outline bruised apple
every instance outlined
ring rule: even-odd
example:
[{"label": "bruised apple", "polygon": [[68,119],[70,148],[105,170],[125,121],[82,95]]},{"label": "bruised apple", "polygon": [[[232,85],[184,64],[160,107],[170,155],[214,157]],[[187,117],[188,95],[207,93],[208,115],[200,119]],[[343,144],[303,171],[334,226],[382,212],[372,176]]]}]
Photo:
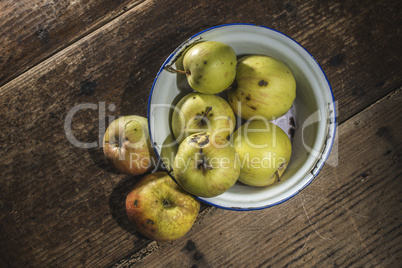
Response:
[{"label": "bruised apple", "polygon": [[174,160],[173,172],[176,180],[185,190],[194,195],[201,197],[213,197],[221,194],[225,192],[235,184],[239,176],[240,171],[240,167],[236,160],[236,152],[231,143],[226,139],[221,136],[212,136],[207,132],[203,132],[188,136],[180,145]]},{"label": "bruised apple", "polygon": [[234,132],[232,137],[234,146],[237,152],[240,161],[241,169],[239,181],[247,185],[254,186],[267,186],[279,181],[287,166],[290,160],[292,149],[291,141],[285,132],[278,126],[265,120],[256,120],[254,121],[249,121],[243,125]]},{"label": "bruised apple", "polygon": [[113,121],[108,127],[104,135],[103,142],[103,150],[106,158],[116,170],[129,175],[140,175],[150,170],[155,165],[155,154],[151,146],[148,129],[147,119],[140,116],[132,115],[134,116],[123,116]]},{"label": "bruised apple", "polygon": [[285,114],[291,108],[296,96],[296,81],[289,67],[282,62],[274,58],[263,55],[250,55],[239,58],[236,77],[237,87],[228,91],[228,100],[235,113],[243,119],[256,119],[257,117],[264,118],[270,121],[275,119]]},{"label": "bruised apple", "polygon": [[150,239],[158,241],[170,241],[175,240],[185,235],[193,225],[198,215],[200,207],[200,202],[194,197],[185,191],[165,172],[156,172],[143,177],[134,187],[130,193],[126,196],[126,210],[128,217],[136,229],[139,232]]},{"label": "bruised apple", "polygon": [[203,94],[194,92],[195,93],[190,93],[185,96],[179,101],[174,110],[172,116],[172,127],[173,133],[179,144],[188,136],[200,132],[211,132],[212,135],[219,135],[226,138],[232,133],[235,127],[235,116],[232,109],[226,100],[216,95]]}]

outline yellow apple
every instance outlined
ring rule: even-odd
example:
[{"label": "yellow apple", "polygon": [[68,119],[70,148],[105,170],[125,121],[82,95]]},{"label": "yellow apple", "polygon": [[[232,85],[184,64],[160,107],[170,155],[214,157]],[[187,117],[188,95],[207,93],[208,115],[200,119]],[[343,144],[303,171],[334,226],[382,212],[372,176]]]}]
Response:
[{"label": "yellow apple", "polygon": [[229,103],[237,115],[244,119],[256,119],[256,117],[263,117],[270,121],[283,115],[291,108],[296,96],[296,81],[290,69],[283,62],[271,57],[263,55],[250,55],[239,58],[236,77],[237,87],[232,89],[228,93],[228,97]]},{"label": "yellow apple", "polygon": [[176,180],[185,190],[194,195],[202,197],[213,197],[221,194],[225,192],[235,184],[238,178],[240,171],[240,167],[236,161],[236,152],[231,143],[226,139],[220,136],[213,137],[209,132],[206,132],[189,135],[180,145],[174,160],[173,173]]},{"label": "yellow apple", "polygon": [[103,142],[103,150],[106,158],[116,170],[129,175],[140,175],[152,169],[156,162],[156,157],[150,141],[148,129],[147,119],[144,117],[134,115],[132,116],[123,116],[113,121],[108,127],[104,135]]},{"label": "yellow apple", "polygon": [[216,95],[203,94],[194,92],[186,95],[177,103],[172,115],[172,128],[174,136],[179,144],[188,136],[200,132],[211,132],[213,136],[218,135],[227,138],[232,133],[235,127],[235,116],[232,109],[226,100]]},{"label": "yellow apple", "polygon": [[247,122],[234,132],[232,137],[234,147],[238,155],[241,168],[240,175],[238,180],[246,185],[255,186],[268,186],[278,181],[284,172],[290,160],[292,150],[292,146],[289,138],[285,132],[278,126],[265,120],[252,120]]},{"label": "yellow apple", "polygon": [[171,241],[182,237],[191,229],[198,215],[200,207],[200,202],[194,197],[185,191],[165,172],[156,172],[143,177],[133,188],[126,198],[126,210],[128,217],[138,232],[153,240],[160,241]]},{"label": "yellow apple", "polygon": [[221,92],[229,87],[233,82],[235,78],[236,72],[237,58],[233,48],[226,44],[221,42],[211,41],[204,41],[194,44],[189,50],[185,52],[183,59],[183,65],[187,78],[189,84],[191,88],[198,92],[208,94],[215,94]]}]

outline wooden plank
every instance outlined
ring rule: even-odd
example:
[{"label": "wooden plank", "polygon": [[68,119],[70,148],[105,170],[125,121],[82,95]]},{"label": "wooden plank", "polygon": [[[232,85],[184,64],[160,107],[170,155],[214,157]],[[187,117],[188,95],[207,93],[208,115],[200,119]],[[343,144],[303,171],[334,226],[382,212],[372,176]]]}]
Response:
[{"label": "wooden plank", "polygon": [[[152,243],[135,232],[125,217],[124,204],[125,194],[138,178],[129,177],[115,173],[104,160],[101,148],[82,149],[75,146],[67,139],[64,129],[65,120],[70,111],[78,105],[91,104],[96,107],[81,110],[74,115],[72,133],[77,140],[84,142],[97,142],[105,119],[111,116],[136,114],[145,116],[149,91],[156,73],[167,56],[185,39],[203,29],[220,24],[240,21],[269,26],[288,34],[307,47],[323,66],[331,82],[335,80],[334,93],[339,103],[340,123],[398,86],[400,68],[396,56],[390,57],[385,64],[378,52],[373,56],[372,51],[398,51],[392,41],[399,39],[395,31],[397,16],[391,12],[383,21],[379,21],[373,34],[374,42],[368,42],[363,38],[357,39],[358,45],[348,46],[349,39],[356,38],[367,23],[377,18],[376,11],[396,7],[397,1],[377,1],[352,17],[347,11],[333,3],[323,4],[319,1],[309,1],[299,5],[283,5],[279,0],[267,8],[265,1],[232,1],[230,5],[225,2],[210,3],[206,1],[191,2],[182,0],[174,1],[161,0],[156,2],[148,1],[132,9],[27,71],[0,88],[0,178],[0,204],[2,212],[0,216],[0,257],[9,266],[107,266],[130,254],[152,249]],[[366,64],[378,66],[378,70],[368,69],[371,79],[366,81],[359,70],[365,70]],[[369,93],[363,96],[355,95],[350,89],[358,85],[363,86]],[[327,33],[328,26],[337,29],[349,28],[343,39],[338,32]],[[340,51],[344,51],[347,56],[344,60],[331,60]],[[208,222],[202,219],[195,226],[209,226]],[[307,229],[296,238],[301,239],[313,229]],[[212,210],[210,214],[219,216],[226,212]],[[375,85],[386,79],[381,88]],[[279,243],[284,250],[286,240]],[[313,206],[306,206],[308,215]],[[360,61],[350,60],[354,58],[365,59]],[[298,220],[305,222],[302,214]],[[273,219],[279,223],[286,223],[278,219]],[[232,240],[228,238],[228,246]]]},{"label": "wooden plank", "polygon": [[[394,78],[401,76],[402,72],[400,63],[402,52],[398,47],[402,40],[396,26],[401,23],[401,17],[402,3],[387,1],[360,1],[351,2],[327,1],[318,1],[311,4],[305,3],[295,8],[303,17],[298,17],[304,29],[296,32],[291,35],[313,55],[322,66],[334,91],[335,100],[339,101],[339,122],[342,122],[364,109],[371,100],[380,98],[384,96],[401,85],[400,81],[393,83]],[[387,72],[377,71],[385,67]],[[322,42],[316,42],[312,40],[319,40]]]},{"label": "wooden plank", "polygon": [[142,254],[137,254],[118,263],[113,267],[126,267],[130,264],[136,267],[189,267],[193,265],[200,267],[327,267],[374,267],[397,267],[402,256],[402,209],[400,205],[402,193],[401,181],[402,171],[400,160],[402,149],[401,134],[402,128],[399,123],[402,118],[399,107],[402,97],[402,90],[398,90],[341,125],[339,129],[339,152],[333,152],[332,157],[339,156],[339,165],[335,167],[326,165],[316,179],[306,188],[292,199],[274,207],[259,211],[241,212],[213,209],[203,217],[202,222],[195,225],[185,237],[172,243],[161,243],[151,246],[159,248],[142,258]]},{"label": "wooden plank", "polygon": [[[402,5],[399,1],[383,0],[368,4],[361,0],[347,3],[340,3],[336,1],[309,1],[302,4],[284,4],[280,1],[273,2],[268,8],[263,0],[249,5],[244,4],[239,1],[229,5],[224,3],[212,5],[205,1],[194,3],[184,3],[170,4],[158,3],[155,15],[162,11],[162,17],[152,15],[148,19],[144,29],[150,28],[149,33],[156,31],[159,39],[164,38],[174,42],[163,44],[171,51],[184,39],[199,31],[214,25],[226,23],[249,22],[274,28],[292,37],[311,52],[326,72],[335,92],[335,99],[346,103],[345,107],[350,107],[353,102],[353,109],[340,110],[339,117],[341,122],[365,108],[370,100],[381,98],[400,85],[394,80],[401,75],[400,64],[401,52],[398,45],[402,41],[396,25],[400,24],[400,12]],[[37,0],[32,4],[23,4],[12,1],[3,1],[0,10],[3,10],[4,31],[0,36],[0,85],[33,66],[50,55],[95,29],[141,1],[115,1],[105,0],[94,3],[61,1],[49,4],[44,0]],[[235,10],[247,10],[248,14]],[[14,17],[7,14],[21,14]],[[168,14],[169,20],[162,19]],[[163,28],[164,34],[158,31]]]},{"label": "wooden plank", "polygon": [[60,50],[98,28],[135,6],[142,2],[142,0],[133,0],[113,1],[109,0],[93,1],[83,1],[79,0],[73,1],[57,1],[39,0],[21,1],[5,0],[0,2],[0,86],[4,84],[45,59]]}]

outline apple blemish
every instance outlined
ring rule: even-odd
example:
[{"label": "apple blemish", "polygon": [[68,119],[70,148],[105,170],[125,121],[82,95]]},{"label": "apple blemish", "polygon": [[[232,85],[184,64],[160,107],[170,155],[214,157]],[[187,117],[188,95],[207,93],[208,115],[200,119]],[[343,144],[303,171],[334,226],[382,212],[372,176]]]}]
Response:
[{"label": "apple blemish", "polygon": [[263,86],[267,86],[268,84],[268,82],[264,80],[260,80],[258,83],[258,85],[262,87]]},{"label": "apple blemish", "polygon": [[201,147],[199,153],[199,159],[195,162],[197,163],[197,167],[198,169],[202,169],[204,173],[208,170],[212,170],[213,166],[208,163],[208,161],[203,152],[203,150]]}]

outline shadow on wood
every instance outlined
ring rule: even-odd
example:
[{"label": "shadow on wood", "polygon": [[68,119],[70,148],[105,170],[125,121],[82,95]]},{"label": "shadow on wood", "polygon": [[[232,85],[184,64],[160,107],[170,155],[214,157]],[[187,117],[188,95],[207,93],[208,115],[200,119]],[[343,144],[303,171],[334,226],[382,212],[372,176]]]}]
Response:
[{"label": "shadow on wood", "polygon": [[128,194],[134,186],[142,177],[147,175],[148,173],[142,175],[136,176],[128,176],[123,179],[119,182],[116,185],[109,197],[109,206],[110,212],[114,219],[118,224],[121,227],[126,231],[137,237],[142,240],[143,239],[148,239],[136,231],[135,229],[129,220],[126,213],[126,205],[125,207],[126,198]]}]

